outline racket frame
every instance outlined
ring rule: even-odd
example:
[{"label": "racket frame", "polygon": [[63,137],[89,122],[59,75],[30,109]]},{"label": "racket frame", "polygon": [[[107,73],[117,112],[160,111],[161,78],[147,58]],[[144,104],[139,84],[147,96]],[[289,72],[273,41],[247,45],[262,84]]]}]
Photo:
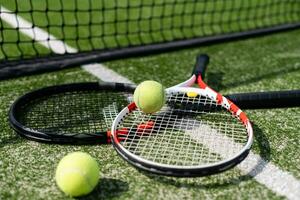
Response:
[{"label": "racket frame", "polygon": [[[250,150],[253,143],[253,131],[252,126],[249,120],[243,111],[242,111],[232,102],[206,85],[203,81],[201,75],[193,74],[189,79],[170,88],[166,89],[166,94],[181,92],[181,93],[194,92],[208,97],[213,100],[217,100],[220,105],[225,108],[241,121],[247,130],[248,138],[246,143],[240,151],[234,155],[227,159],[211,164],[206,164],[198,166],[183,166],[162,164],[145,159],[132,153],[120,144],[120,142],[116,133],[119,122],[122,121],[123,117],[124,117],[137,108],[134,102],[130,104],[126,107],[118,114],[113,123],[111,128],[112,132],[112,143],[115,149],[122,158],[132,165],[139,169],[150,172],[156,174],[169,176],[182,177],[194,177],[210,175],[222,172],[231,168],[235,166],[245,159],[249,153]],[[190,87],[198,82],[199,88]]]},{"label": "racket frame", "polygon": [[[38,89],[25,94],[17,99],[11,106],[9,112],[9,121],[10,125],[19,135],[28,139],[40,142],[62,144],[85,144],[104,143],[108,143],[110,140],[110,131],[108,130],[105,132],[99,132],[99,137],[94,134],[81,134],[81,137],[73,137],[69,134],[70,135],[62,135],[40,132],[42,131],[35,130],[22,124],[18,119],[19,114],[22,110],[22,107],[26,102],[38,99],[44,97],[67,92],[88,91],[98,91],[96,90],[123,92],[133,93],[136,86],[132,84],[117,83],[103,82],[82,82],[78,83],[74,83],[59,85],[51,86]],[[73,134],[76,135],[76,133]]]}]

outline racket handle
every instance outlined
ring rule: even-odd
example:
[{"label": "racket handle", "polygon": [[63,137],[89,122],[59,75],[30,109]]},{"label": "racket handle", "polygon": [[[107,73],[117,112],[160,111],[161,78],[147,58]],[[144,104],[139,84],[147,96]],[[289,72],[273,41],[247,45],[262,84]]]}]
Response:
[{"label": "racket handle", "polygon": [[300,106],[300,90],[292,90],[288,91],[280,91],[260,92],[236,94],[225,95],[225,97],[229,99],[235,103],[239,107],[243,109],[251,109],[272,108],[279,108],[292,107],[296,107]]},{"label": "racket handle", "polygon": [[197,55],[196,64],[193,71],[193,75],[200,76],[201,76],[202,80],[204,77],[206,68],[209,63],[209,56],[206,54],[200,54],[198,57]]}]

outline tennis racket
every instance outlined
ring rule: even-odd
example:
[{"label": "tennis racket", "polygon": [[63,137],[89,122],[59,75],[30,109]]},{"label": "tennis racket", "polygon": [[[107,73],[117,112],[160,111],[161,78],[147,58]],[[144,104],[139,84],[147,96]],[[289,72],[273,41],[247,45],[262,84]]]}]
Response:
[{"label": "tennis racket", "polygon": [[[44,88],[28,93],[17,99],[11,107],[9,114],[10,125],[22,136],[36,141],[58,143],[80,144],[95,143],[110,143],[109,131],[112,121],[122,108],[130,102],[132,92],[135,88],[135,85],[130,85],[118,83],[105,83],[89,82],[87,83],[78,83],[53,86]],[[225,96],[243,108],[272,108],[300,106],[300,89],[293,91],[286,91],[264,92],[252,93],[232,94]],[[204,69],[202,72],[204,76]]]},{"label": "tennis racket", "polygon": [[[22,136],[36,141],[58,143],[73,143],[77,144],[84,143],[110,143],[110,138],[107,134],[111,126],[113,120],[121,109],[130,102],[131,94],[136,86],[117,83],[106,83],[88,82],[86,83],[77,83],[47,87],[28,93],[17,99],[11,107],[9,114],[10,125]],[[245,93],[226,95],[226,97],[239,105],[239,107],[250,109],[265,108],[272,108],[300,106],[300,89],[293,91],[285,91]]]},{"label": "tennis racket", "polygon": [[242,109],[256,109],[277,108],[298,107],[300,106],[300,90],[287,90],[285,91],[276,91],[260,92],[244,93],[240,93],[225,95],[226,98],[229,99],[235,103]]},{"label": "tennis racket", "polygon": [[110,143],[110,129],[113,120],[120,110],[130,102],[135,87],[134,85],[118,83],[104,83],[90,82],[88,83],[77,83],[46,87],[26,94],[17,99],[12,105],[9,112],[9,121],[12,128],[18,133],[25,138],[43,142],[77,144],[106,143]]},{"label": "tennis racket", "polygon": [[[239,106],[239,108],[244,109],[256,109],[273,108],[300,107],[300,90],[286,90],[284,91],[275,91],[261,92],[239,93],[234,94],[224,95],[227,99],[229,99]],[[199,65],[199,71],[201,74],[202,79],[204,79],[206,68],[207,67],[203,65]]]},{"label": "tennis racket", "polygon": [[[125,107],[117,116],[114,121],[111,128],[112,143],[119,155],[132,165],[139,169],[158,174],[170,176],[185,177],[203,176],[218,173],[230,169],[245,159],[249,152],[253,141],[253,132],[251,124],[245,113],[238,108],[235,104],[223,96],[206,85],[203,81],[201,75],[205,69],[209,61],[208,55],[201,55],[197,58],[197,62],[192,77],[184,82],[166,89],[167,101],[163,108],[158,112],[152,115],[145,114],[138,109],[134,102]],[[126,130],[127,134],[119,134],[119,130]],[[196,83],[200,88],[192,87]]]}]

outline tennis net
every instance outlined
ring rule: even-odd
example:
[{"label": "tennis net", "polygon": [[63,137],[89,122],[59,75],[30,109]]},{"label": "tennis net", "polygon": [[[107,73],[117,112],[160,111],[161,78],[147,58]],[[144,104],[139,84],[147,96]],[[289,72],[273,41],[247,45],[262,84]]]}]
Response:
[{"label": "tennis net", "polygon": [[167,51],[181,48],[207,44],[287,30],[300,27],[300,0],[294,0],[67,0],[3,0],[1,2],[0,19],[0,79],[43,71],[55,70],[87,63],[104,61]]}]

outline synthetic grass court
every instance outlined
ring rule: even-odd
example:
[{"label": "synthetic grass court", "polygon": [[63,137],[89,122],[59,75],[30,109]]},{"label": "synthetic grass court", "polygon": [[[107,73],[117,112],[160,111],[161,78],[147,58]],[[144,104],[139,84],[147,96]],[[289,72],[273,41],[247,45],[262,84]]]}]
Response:
[{"label": "synthetic grass court", "polygon": [[[9,127],[7,121],[7,114],[10,104],[20,95],[33,89],[49,85],[73,82],[96,80],[92,76],[79,68],[58,72],[15,79],[1,82],[0,90],[1,94],[1,132],[0,175],[1,199],[63,199],[68,198],[59,191],[55,184],[53,177],[56,165],[61,157],[72,151],[86,151],[95,157],[101,166],[101,177],[100,184],[94,192],[85,198],[92,199],[106,198],[113,199],[182,199],[186,198],[221,199],[234,199],[238,198],[247,199],[277,199],[284,198],[277,195],[248,175],[241,174],[237,168],[222,174],[204,178],[182,179],[166,178],[140,173],[118,157],[110,145],[76,146],[49,145],[28,141],[16,135]],[[207,52],[213,57],[207,73],[207,78],[211,85],[224,93],[235,92],[286,89],[295,89],[299,86],[300,74],[299,58],[291,57],[282,57],[281,54],[293,53],[299,51],[299,30],[255,39],[186,50],[154,56],[105,63],[110,68],[136,82],[148,79],[158,80],[167,86],[174,84],[188,77],[193,66],[195,56],[200,52]],[[255,110],[248,110],[247,113],[254,124],[256,138],[253,151],[261,155],[265,160],[270,161],[283,170],[288,172],[300,180],[299,158],[299,124],[300,108],[291,109]],[[272,179],[272,173],[268,178]]]},{"label": "synthetic grass court", "polygon": [[[9,127],[7,117],[9,106],[19,96],[29,91],[46,86],[58,84],[85,81],[93,81],[98,80],[80,68],[8,80],[0,82],[0,199],[69,199],[57,187],[54,180],[54,172],[57,164],[62,157],[72,151],[86,151],[96,158],[100,165],[101,180],[98,186],[94,192],[81,199],[284,199],[286,196],[281,196],[249,175],[242,173],[237,167],[222,174],[202,178],[180,179],[162,177],[141,173],[130,166],[118,156],[110,145],[88,145],[82,146],[42,144],[26,140],[16,135]],[[167,87],[182,81],[189,77],[195,62],[196,54],[207,52],[211,57],[211,62],[207,71],[206,80],[213,88],[225,94],[237,92],[264,91],[290,89],[299,89],[300,73],[300,30],[258,38],[185,50],[153,56],[109,62],[103,63],[108,67],[136,83],[149,79],[153,79],[161,82]],[[245,110],[254,124],[255,141],[253,151],[267,161],[293,176],[299,184],[300,180],[299,132],[300,108],[292,108],[288,109],[256,110]],[[274,180],[274,173],[264,179]],[[48,51],[42,47],[38,47],[43,51]],[[282,185],[286,183],[282,176]],[[291,187],[288,182],[285,187]],[[254,169],[259,171],[264,169]]]}]

